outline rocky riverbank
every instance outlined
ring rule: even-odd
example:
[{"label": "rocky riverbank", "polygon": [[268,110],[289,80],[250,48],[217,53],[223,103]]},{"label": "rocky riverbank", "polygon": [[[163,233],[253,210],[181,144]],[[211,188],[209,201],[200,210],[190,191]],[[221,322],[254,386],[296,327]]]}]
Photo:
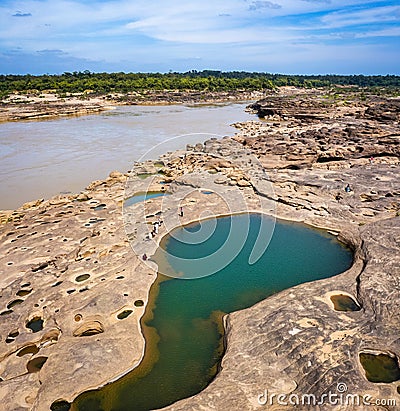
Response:
[{"label": "rocky riverbank", "polygon": [[248,92],[244,91],[228,92],[207,92],[157,91],[144,91],[142,92],[134,92],[123,94],[118,93],[99,96],[93,96],[87,93],[80,93],[61,95],[53,93],[31,94],[12,94],[5,98],[0,103],[0,122],[39,119],[64,116],[72,116],[92,114],[111,109],[116,106],[121,105],[151,105],[184,104],[211,104],[253,100],[258,100],[267,94],[263,92]]},{"label": "rocky riverbank", "polygon": [[[267,409],[276,410],[297,408],[308,410],[350,410],[355,409],[396,410],[400,401],[399,366],[400,353],[398,312],[400,263],[399,240],[400,229],[399,134],[399,100],[379,100],[347,106],[343,115],[341,101],[306,116],[286,95],[260,101],[254,107],[265,119],[263,124],[249,123],[237,125],[241,131],[236,140],[257,155],[266,170],[273,185],[277,216],[300,221],[338,233],[341,239],[353,248],[355,257],[352,268],[339,276],[290,289],[269,298],[246,310],[231,314],[226,318],[227,346],[220,374],[202,393],[166,408],[172,410],[201,410],[206,403],[208,409],[222,410],[235,408],[248,410]],[[375,365],[373,370],[363,368],[359,356],[367,352],[383,362]],[[387,379],[383,358],[392,358],[398,376]],[[339,307],[334,304],[335,299],[351,298],[352,308]],[[321,105],[321,96],[314,95],[305,110]],[[254,182],[249,180],[255,191],[264,195]],[[330,392],[333,396],[330,401],[326,397]],[[352,191],[346,192],[347,183]]]},{"label": "rocky riverbank", "polygon": [[[0,228],[1,254],[0,399],[6,410],[45,410],[72,401],[80,392],[100,386],[128,371],[140,361],[145,346],[139,323],[147,302],[149,289],[156,276],[156,267],[142,260],[143,253],[152,254],[162,236],[173,227],[208,215],[239,211],[238,197],[243,198],[248,209],[263,210],[260,199],[268,200],[268,211],[281,218],[299,221],[330,230],[353,248],[356,257],[351,270],[333,278],[298,286],[275,295],[246,310],[225,317],[227,347],[220,374],[202,393],[168,407],[172,410],[291,409],[267,398],[265,393],[292,395],[312,394],[317,398],[330,391],[337,394],[340,382],[347,393],[379,399],[396,399],[400,404],[399,380],[379,383],[368,381],[359,357],[360,353],[386,354],[398,364],[400,352],[398,313],[400,256],[399,250],[400,216],[399,152],[400,148],[399,101],[394,99],[331,98],[318,91],[273,95],[251,107],[265,119],[261,122],[237,123],[238,133],[234,138],[214,140],[163,156],[156,162],[138,163],[128,176],[114,171],[107,180],[95,182],[79,195],[56,197],[47,201],[35,201],[3,216]],[[161,197],[121,209],[124,198],[145,191],[169,192],[168,201]],[[354,409],[358,407],[327,403],[301,407],[309,410]],[[147,239],[146,232],[160,216],[165,222],[153,242]],[[346,311],[337,303],[344,295],[353,302]],[[396,410],[395,406],[370,405],[371,410]],[[179,218],[177,211],[183,203],[186,214]],[[215,194],[201,194],[210,188]]]}]

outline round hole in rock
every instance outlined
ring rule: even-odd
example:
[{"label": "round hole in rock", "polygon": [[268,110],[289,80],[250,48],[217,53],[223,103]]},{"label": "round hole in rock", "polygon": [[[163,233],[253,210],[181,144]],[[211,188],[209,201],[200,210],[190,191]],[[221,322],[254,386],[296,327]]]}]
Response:
[{"label": "round hole in rock", "polygon": [[39,372],[45,363],[47,361],[48,357],[40,356],[34,358],[27,363],[27,367],[28,373],[34,373]]},{"label": "round hole in rock", "polygon": [[77,322],[81,321],[83,317],[82,316],[81,314],[77,314],[74,316],[74,320]]},{"label": "round hole in rock", "polygon": [[332,295],[330,298],[332,302],[334,305],[334,309],[337,311],[358,311],[361,309],[360,306],[351,296],[343,294],[340,294],[336,295]]},{"label": "round hole in rock", "polygon": [[15,338],[19,335],[19,331],[18,330],[14,330],[10,332],[8,336],[12,338]]},{"label": "round hole in rock", "polygon": [[13,338],[7,337],[5,341],[7,344],[14,342],[16,340]]},{"label": "round hole in rock", "polygon": [[44,320],[41,318],[37,316],[34,317],[26,323],[26,327],[30,329],[35,333],[41,331],[43,328]]},{"label": "round hole in rock", "polygon": [[15,294],[18,296],[23,297],[29,295],[32,291],[32,289],[28,289],[30,290],[20,290]]},{"label": "round hole in rock", "polygon": [[7,308],[8,309],[10,309],[17,305],[18,305],[25,301],[21,299],[18,299],[14,300],[8,303]]},{"label": "round hole in rock", "polygon": [[123,311],[117,315],[117,318],[121,320],[122,319],[124,319],[128,317],[133,311],[133,310],[128,309]]},{"label": "round hole in rock", "polygon": [[90,279],[90,274],[84,274],[77,276],[75,279],[76,282],[82,282],[88,279],[89,277]]},{"label": "round hole in rock", "polygon": [[134,303],[134,304],[136,307],[140,307],[144,306],[144,304],[143,300],[136,300]]},{"label": "round hole in rock", "polygon": [[122,276],[119,276],[115,278],[118,280],[123,279],[126,277]]},{"label": "round hole in rock", "polygon": [[51,404],[50,409],[52,411],[69,411],[71,407],[71,404],[68,402],[64,400],[57,400]]},{"label": "round hole in rock", "polygon": [[75,292],[77,290],[73,289],[69,289],[71,290],[67,290],[67,294],[71,294]]},{"label": "round hole in rock", "polygon": [[8,262],[7,265],[10,266],[14,264],[13,262]]},{"label": "round hole in rock", "polygon": [[378,383],[390,383],[396,381],[400,379],[400,370],[397,358],[394,354],[364,352],[359,354],[360,362],[365,371],[366,378],[371,382]]},{"label": "round hole in rock", "polygon": [[400,394],[400,386],[397,386],[397,393]]},{"label": "round hole in rock", "polygon": [[25,347],[18,351],[16,355],[19,357],[21,357],[25,355],[32,354],[34,355],[38,353],[39,352],[39,348],[34,344],[32,344]]}]

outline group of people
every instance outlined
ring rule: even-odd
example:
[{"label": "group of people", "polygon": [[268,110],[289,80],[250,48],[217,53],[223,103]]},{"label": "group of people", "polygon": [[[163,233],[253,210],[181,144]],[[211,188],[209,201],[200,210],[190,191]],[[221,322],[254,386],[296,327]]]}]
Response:
[{"label": "group of people", "polygon": [[[160,227],[163,222],[163,221],[159,219],[153,223],[153,228],[151,232],[146,236],[146,240],[149,240],[153,238],[158,234],[159,230]],[[142,257],[142,258],[145,262],[148,258],[147,254],[145,252]]]},{"label": "group of people", "polygon": [[161,226],[162,222],[161,220],[158,220],[153,223],[153,228],[151,232],[150,233],[150,238],[153,238],[158,234],[160,226]]},{"label": "group of people", "polygon": [[[351,193],[353,191],[350,185],[351,184],[347,184],[344,188],[344,191],[347,193]],[[342,194],[339,192],[338,192],[335,197],[336,200],[339,201],[343,198]]]},{"label": "group of people", "polygon": [[[159,227],[160,229],[161,225],[163,222],[163,221],[159,219],[153,223],[153,227],[151,232],[146,235],[146,240],[149,240],[153,238],[159,233]],[[179,210],[179,216],[182,217],[183,217],[184,213],[183,211],[183,207],[180,207]],[[148,258],[147,254],[145,252],[142,257],[142,258],[145,262]]]}]

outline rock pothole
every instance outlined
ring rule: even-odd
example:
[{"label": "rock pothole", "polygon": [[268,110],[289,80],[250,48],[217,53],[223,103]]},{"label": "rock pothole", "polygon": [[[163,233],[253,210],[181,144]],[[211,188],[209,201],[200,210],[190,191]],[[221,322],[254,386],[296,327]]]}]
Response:
[{"label": "rock pothole", "polygon": [[71,407],[71,404],[68,402],[64,400],[59,400],[55,401],[51,404],[50,409],[52,411],[69,411]]},{"label": "rock pothole", "polygon": [[104,328],[101,322],[99,321],[87,321],[78,327],[72,334],[76,337],[81,337],[90,336],[102,333],[104,332]]},{"label": "rock pothole", "polygon": [[32,289],[29,289],[27,290],[22,289],[20,290],[15,294],[20,297],[24,297],[28,295],[32,292]]},{"label": "rock pothole", "polygon": [[398,358],[394,353],[388,352],[382,352],[370,350],[366,350],[366,351],[359,353],[359,360],[365,372],[365,375],[368,381],[376,383],[389,383],[400,380],[400,370]]},{"label": "rock pothole", "polygon": [[343,311],[347,312],[354,311],[359,311],[361,308],[360,304],[357,302],[355,298],[347,294],[338,294],[334,295],[331,295],[330,298],[333,304],[336,311]]},{"label": "rock pothole", "polygon": [[31,329],[33,333],[35,333],[40,331],[43,329],[44,321],[41,317],[37,316],[34,316],[33,318],[29,320],[26,324],[26,328]]},{"label": "rock pothole", "polygon": [[124,319],[131,315],[133,311],[134,310],[129,309],[125,309],[127,310],[124,310],[117,315],[117,318],[120,320]]},{"label": "rock pothole", "polygon": [[81,282],[85,281],[90,278],[90,274],[84,273],[86,274],[78,275],[75,279],[76,282]]},{"label": "rock pothole", "polygon": [[20,349],[16,354],[18,357],[22,357],[26,355],[32,354],[33,355],[37,354],[39,351],[39,349],[36,344],[30,344]]},{"label": "rock pothole", "polygon": [[136,300],[134,303],[135,307],[140,307],[144,306],[144,301],[142,300]]},{"label": "rock pothole", "polygon": [[35,373],[40,371],[48,359],[49,358],[44,356],[40,356],[32,359],[27,363],[27,367],[28,373]]},{"label": "rock pothole", "polygon": [[11,309],[16,306],[23,303],[25,301],[21,299],[17,299],[15,300],[10,301],[7,305],[7,309]]}]

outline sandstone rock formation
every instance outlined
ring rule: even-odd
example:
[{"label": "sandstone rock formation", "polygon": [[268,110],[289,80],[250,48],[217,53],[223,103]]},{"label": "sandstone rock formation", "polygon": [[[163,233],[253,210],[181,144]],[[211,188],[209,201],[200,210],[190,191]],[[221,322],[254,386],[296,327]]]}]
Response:
[{"label": "sandstone rock formation", "polygon": [[[261,199],[267,200],[270,213],[282,218],[299,221],[330,230],[354,249],[355,257],[352,268],[336,277],[298,286],[275,295],[250,308],[225,316],[226,348],[220,373],[203,392],[166,408],[173,410],[292,409],[294,405],[277,404],[277,398],[270,404],[271,395],[285,394],[294,400],[307,393],[318,399],[325,393],[367,396],[372,405],[333,404],[305,405],[297,409],[314,410],[399,409],[390,404],[378,405],[375,400],[395,399],[400,404],[400,382],[376,383],[368,380],[358,355],[364,352],[385,353],[399,362],[400,349],[398,313],[399,287],[400,186],[399,177],[399,121],[398,100],[377,97],[366,101],[357,99],[346,102],[325,98],[322,92],[313,91],[309,96],[277,95],[252,107],[263,111],[265,120],[236,125],[239,133],[233,138],[211,139],[203,144],[163,156],[155,162],[136,165],[129,177],[116,171],[105,181],[95,181],[82,194],[33,202],[15,211],[1,215],[0,238],[1,259],[0,298],[0,404],[7,404],[5,410],[48,410],[52,403],[73,400],[79,393],[99,386],[125,373],[141,360],[144,344],[139,321],[144,312],[156,267],[142,260],[143,253],[153,254],[162,235],[177,225],[201,218],[205,209],[219,214],[233,211],[228,206],[241,196],[252,210],[259,208]],[[122,208],[124,198],[147,191],[166,191],[167,196]],[[146,239],[149,227],[160,217],[166,220],[154,242]],[[349,311],[339,311],[334,302],[344,296],[351,302]],[[184,200],[186,215],[180,219],[176,211]],[[214,194],[201,194],[208,185]],[[156,174],[143,180],[140,174]]]},{"label": "sandstone rock formation", "polygon": [[51,117],[84,115],[96,113],[110,109],[115,106],[120,105],[134,105],[141,104],[152,105],[175,104],[209,104],[242,101],[255,100],[263,97],[267,93],[260,91],[239,91],[227,92],[191,91],[159,91],[146,90],[139,92],[132,92],[123,94],[117,93],[99,96],[94,96],[84,93],[75,93],[62,96],[52,93],[16,94],[12,94],[0,101],[0,122],[9,121],[42,119]]},{"label": "sandstone rock formation", "polygon": [[[156,275],[148,275],[148,267],[143,267],[132,251],[125,234],[121,212],[126,176],[115,172],[105,181],[94,182],[86,192],[76,196],[65,196],[26,205],[8,216],[8,221],[1,226],[1,259],[2,273],[0,281],[1,326],[0,331],[0,401],[2,409],[13,410],[31,409],[48,410],[55,400],[72,400],[82,389],[93,388],[103,384],[137,364],[142,354],[144,341],[140,332],[139,321],[145,308],[135,305],[136,301],[146,301],[149,288]],[[120,319],[119,314],[129,309],[132,314]],[[31,363],[36,359],[41,359],[34,368]]]},{"label": "sandstone rock formation", "polygon": [[[311,120],[291,113],[287,105],[278,103],[287,100],[285,96],[262,102],[256,107],[263,113],[275,118],[259,123],[240,124],[241,134],[234,139],[254,151],[267,170],[274,187],[277,216],[305,222],[340,234],[340,238],[353,248],[355,255],[353,267],[337,277],[298,286],[275,295],[248,309],[226,316],[226,350],[219,375],[203,392],[165,408],[169,410],[217,410],[232,409],[255,410],[259,409],[350,410],[363,409],[396,410],[400,401],[400,384],[398,380],[388,383],[369,382],[358,355],[364,352],[389,353],[399,366],[400,350],[398,313],[400,261],[399,245],[400,223],[399,144],[400,140],[398,100],[367,104],[352,115],[340,116],[335,110],[329,115],[316,114]],[[353,311],[336,311],[331,296],[349,296],[357,308]],[[257,181],[251,180],[253,188],[262,195],[262,190],[257,190]],[[330,402],[323,394],[334,394]],[[352,192],[344,192],[347,184],[352,188]],[[274,112],[262,111],[273,106]],[[391,111],[389,123],[387,114],[389,106]],[[225,142],[224,151],[230,145]]]}]

